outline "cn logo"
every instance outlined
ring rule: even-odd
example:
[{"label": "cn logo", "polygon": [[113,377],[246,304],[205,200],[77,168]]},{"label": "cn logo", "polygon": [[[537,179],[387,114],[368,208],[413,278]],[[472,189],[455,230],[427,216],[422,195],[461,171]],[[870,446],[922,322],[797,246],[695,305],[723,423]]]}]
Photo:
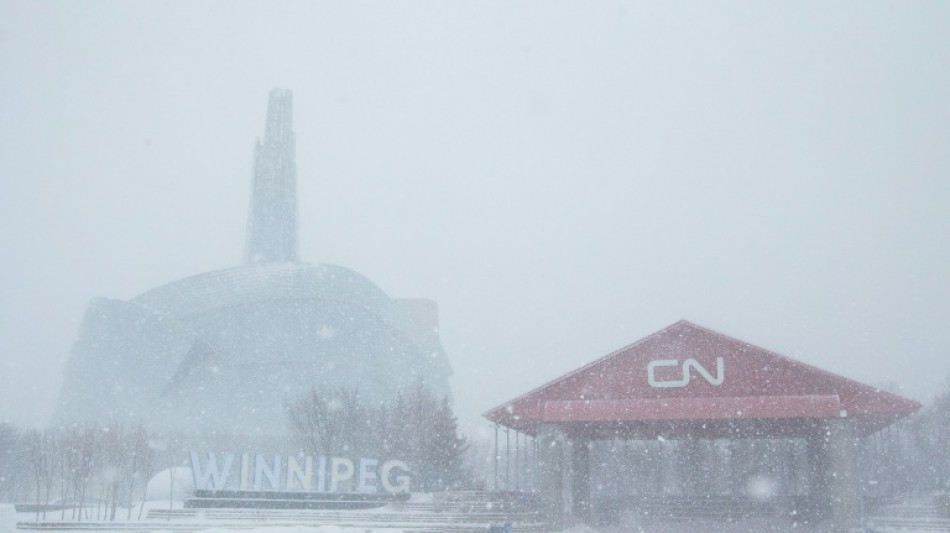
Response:
[{"label": "cn logo", "polygon": [[691,377],[690,372],[690,368],[694,369],[709,383],[714,386],[720,386],[724,380],[724,361],[722,357],[716,357],[716,376],[714,377],[702,366],[694,359],[690,358],[685,360],[682,364],[682,378],[678,380],[660,381],[655,378],[655,368],[660,367],[673,367],[681,365],[678,360],[658,360],[650,361],[647,366],[648,382],[651,387],[660,388],[674,388],[685,387],[689,384]]}]

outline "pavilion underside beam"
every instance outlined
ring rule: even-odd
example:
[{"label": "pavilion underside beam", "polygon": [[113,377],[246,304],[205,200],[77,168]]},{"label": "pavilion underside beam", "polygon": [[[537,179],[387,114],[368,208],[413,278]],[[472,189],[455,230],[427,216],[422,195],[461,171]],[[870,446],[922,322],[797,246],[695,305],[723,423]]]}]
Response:
[{"label": "pavilion underside beam", "polygon": [[650,399],[586,400],[557,400],[545,402],[541,419],[545,422],[587,422],[632,420],[637,421],[662,420],[721,420],[807,418],[833,418],[842,415],[842,408],[838,395],[803,395],[799,396],[706,397]]}]

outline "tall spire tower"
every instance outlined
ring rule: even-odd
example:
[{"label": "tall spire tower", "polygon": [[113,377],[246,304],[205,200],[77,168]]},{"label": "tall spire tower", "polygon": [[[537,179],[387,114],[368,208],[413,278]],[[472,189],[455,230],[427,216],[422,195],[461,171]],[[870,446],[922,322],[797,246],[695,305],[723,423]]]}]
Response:
[{"label": "tall spire tower", "polygon": [[264,139],[257,139],[255,150],[254,173],[245,247],[245,264],[295,262],[297,258],[296,168],[295,159],[295,135],[292,128],[292,91],[275,88],[270,92]]}]

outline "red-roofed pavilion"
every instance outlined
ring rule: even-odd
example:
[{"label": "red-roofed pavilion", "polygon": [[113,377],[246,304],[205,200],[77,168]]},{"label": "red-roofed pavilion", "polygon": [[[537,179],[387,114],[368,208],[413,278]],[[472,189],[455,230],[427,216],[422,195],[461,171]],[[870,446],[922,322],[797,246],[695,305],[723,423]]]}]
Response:
[{"label": "red-roofed pavilion", "polygon": [[[856,439],[877,431],[921,408],[919,403],[831,373],[682,320],[635,343],[610,354],[485,413],[490,421],[538,438],[542,511],[549,529],[559,529],[564,516],[562,471],[572,471],[573,514],[583,519],[590,516],[590,494],[589,441],[614,438],[639,439],[806,438],[816,468],[813,485],[822,493],[813,495],[830,501],[830,513],[836,529],[845,531],[859,525],[859,500],[854,464]],[[563,445],[571,447],[571,464],[563,464]]]}]

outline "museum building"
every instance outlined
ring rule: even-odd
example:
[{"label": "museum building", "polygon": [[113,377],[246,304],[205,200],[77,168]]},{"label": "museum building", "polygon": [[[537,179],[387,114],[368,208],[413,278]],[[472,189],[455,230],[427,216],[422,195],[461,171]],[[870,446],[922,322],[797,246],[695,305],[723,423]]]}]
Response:
[{"label": "museum building", "polygon": [[97,298],[90,302],[66,366],[64,381],[52,420],[57,425],[86,420],[124,419],[142,421],[149,429],[262,433],[282,433],[286,427],[286,403],[312,389],[355,389],[368,401],[387,401],[407,387],[422,382],[438,396],[450,396],[448,381],[451,370],[439,338],[437,305],[432,300],[391,298],[362,274],[341,266],[299,262],[297,256],[296,172],[291,91],[275,89],[270,95],[264,139],[257,142],[244,265],[200,274],[152,289],[129,300]]}]

